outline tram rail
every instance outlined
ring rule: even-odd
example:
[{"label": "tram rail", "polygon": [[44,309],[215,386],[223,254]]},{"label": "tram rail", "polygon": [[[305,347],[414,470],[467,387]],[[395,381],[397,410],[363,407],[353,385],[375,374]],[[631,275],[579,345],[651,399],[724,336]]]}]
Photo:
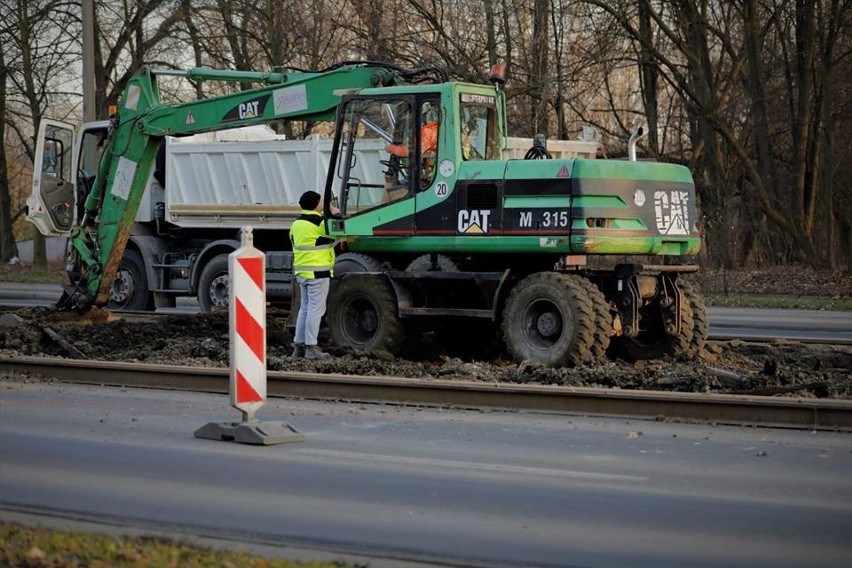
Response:
[{"label": "tram rail", "polygon": [[[456,381],[379,376],[357,376],[300,372],[268,371],[267,376],[267,396],[385,404],[608,416],[621,416],[656,420],[689,421],[820,430],[852,430],[852,400],[819,399],[715,394],[675,393],[651,391]],[[230,369],[219,367],[198,367],[24,356],[11,357],[1,356],[0,371],[23,373],[59,381],[115,387],[153,388],[228,394]]]}]

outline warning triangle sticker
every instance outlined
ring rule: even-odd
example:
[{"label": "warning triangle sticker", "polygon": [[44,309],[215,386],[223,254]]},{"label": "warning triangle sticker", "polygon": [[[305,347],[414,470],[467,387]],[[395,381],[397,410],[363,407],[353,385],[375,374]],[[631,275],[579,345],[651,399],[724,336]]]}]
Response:
[{"label": "warning triangle sticker", "polygon": [[566,165],[562,165],[562,166],[556,175],[556,177],[569,177],[570,175]]},{"label": "warning triangle sticker", "polygon": [[237,369],[236,374],[236,403],[238,404],[256,402],[262,402],[264,399],[254,388],[241,372]]},{"label": "warning triangle sticker", "polygon": [[188,111],[187,113],[185,125],[191,125],[195,124],[195,121],[194,116],[191,111]]}]

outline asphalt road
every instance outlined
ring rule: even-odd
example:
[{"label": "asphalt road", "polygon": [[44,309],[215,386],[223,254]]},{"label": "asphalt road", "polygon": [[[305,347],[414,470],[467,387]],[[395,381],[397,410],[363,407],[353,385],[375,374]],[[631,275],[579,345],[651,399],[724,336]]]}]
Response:
[{"label": "asphalt road", "polygon": [[369,559],[372,567],[397,566],[732,567],[845,567],[852,556],[852,440],[851,434],[733,427],[558,415],[460,411],[272,399],[258,414],[259,420],[287,422],[305,435],[303,443],[261,447],[193,438],[193,432],[206,423],[239,420],[225,395],[2,381],[0,385],[0,518],[64,519],[68,522],[94,521],[101,529],[119,527],[214,539],[218,545],[260,545],[291,558]]},{"label": "asphalt road", "polygon": [[[724,308],[710,307],[709,311],[710,325],[709,334],[711,339],[728,339],[759,340],[781,339],[840,344],[852,344],[852,312],[837,312],[813,310],[789,310],[742,308]],[[53,305],[61,296],[61,288],[57,285],[0,283],[0,305],[12,306]],[[179,298],[176,307],[162,311],[178,313],[197,313],[199,309],[196,300],[189,298]]]}]

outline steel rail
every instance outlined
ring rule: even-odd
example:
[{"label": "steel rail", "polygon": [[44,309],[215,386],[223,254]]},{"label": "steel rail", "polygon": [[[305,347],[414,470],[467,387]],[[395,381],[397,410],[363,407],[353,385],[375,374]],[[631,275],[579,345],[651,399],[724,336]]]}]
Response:
[{"label": "steel rail", "polygon": [[[267,375],[267,396],[276,397],[465,408],[631,417],[662,420],[681,420],[821,430],[852,430],[852,400],[834,400],[668,392],[454,381],[377,376],[365,376],[270,371]],[[228,394],[230,381],[228,368],[173,366],[168,365],[31,357],[0,357],[0,371],[29,373],[66,382],[112,386],[170,389]]]}]

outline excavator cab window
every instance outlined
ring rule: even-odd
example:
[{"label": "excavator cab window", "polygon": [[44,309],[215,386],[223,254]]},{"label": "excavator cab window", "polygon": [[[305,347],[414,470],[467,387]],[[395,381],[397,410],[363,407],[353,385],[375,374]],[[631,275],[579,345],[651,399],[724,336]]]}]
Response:
[{"label": "excavator cab window", "polygon": [[435,180],[438,147],[440,118],[439,101],[436,99],[423,101],[420,105],[420,119],[419,123],[420,133],[420,148],[419,177],[421,189],[430,187]]},{"label": "excavator cab window", "polygon": [[350,215],[369,210],[406,197],[411,191],[409,152],[413,150],[413,104],[409,97],[382,98],[353,98],[346,103],[340,125],[340,145],[336,156],[338,160],[333,181],[332,192],[342,215]]},{"label": "excavator cab window", "polygon": [[497,115],[496,98],[491,96],[461,93],[460,109],[461,119],[459,123],[462,146],[462,159],[467,160],[493,160],[500,159],[499,133]]}]

